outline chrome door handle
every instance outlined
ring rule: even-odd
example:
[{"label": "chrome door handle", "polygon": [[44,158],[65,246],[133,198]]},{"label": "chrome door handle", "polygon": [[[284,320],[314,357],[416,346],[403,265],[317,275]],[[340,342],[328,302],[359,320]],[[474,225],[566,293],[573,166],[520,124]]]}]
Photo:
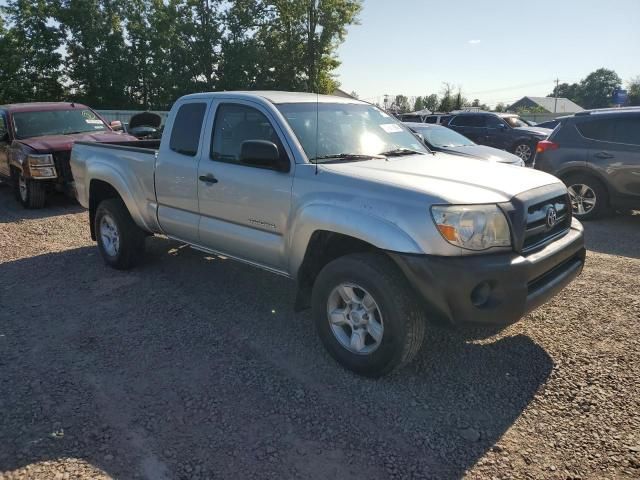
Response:
[{"label": "chrome door handle", "polygon": [[595,154],[596,157],[602,159],[607,159],[612,158],[615,156],[611,154],[603,151]]}]

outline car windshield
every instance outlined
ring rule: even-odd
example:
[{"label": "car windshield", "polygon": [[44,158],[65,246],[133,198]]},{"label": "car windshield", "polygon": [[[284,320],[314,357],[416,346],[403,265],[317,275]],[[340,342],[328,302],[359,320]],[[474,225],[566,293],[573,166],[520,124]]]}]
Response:
[{"label": "car windshield", "polygon": [[423,136],[428,144],[437,147],[443,148],[450,147],[472,146],[476,144],[466,137],[446,127],[435,127],[426,128],[414,127],[412,128]]},{"label": "car windshield", "polygon": [[504,120],[513,128],[521,127],[525,127],[529,126],[528,124],[518,117],[514,116],[510,117],[503,117]]},{"label": "car windshield", "polygon": [[106,125],[93,111],[86,109],[71,109],[67,110],[34,111],[22,112],[17,112],[13,114],[13,121],[17,139],[22,139],[50,135],[60,135],[78,133],[101,131],[109,130]]},{"label": "car windshield", "polygon": [[382,155],[399,155],[417,153],[429,153],[426,148],[410,130],[389,115],[376,107],[367,104],[331,103],[289,103],[276,105],[288,122],[301,144],[307,156],[311,161],[325,159],[360,160]]}]

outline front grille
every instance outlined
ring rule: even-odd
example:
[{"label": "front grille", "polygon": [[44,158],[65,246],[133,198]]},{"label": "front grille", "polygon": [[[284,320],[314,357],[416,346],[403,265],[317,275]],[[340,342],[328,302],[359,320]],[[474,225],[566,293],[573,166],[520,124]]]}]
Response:
[{"label": "front grille", "polygon": [[[565,194],[528,206],[526,219],[524,240],[522,250],[525,253],[540,248],[552,240],[565,234],[571,226],[571,209],[569,197]],[[550,207],[554,207],[557,213],[556,224],[550,228],[547,224],[547,213]]]},{"label": "front grille", "polygon": [[58,176],[59,181],[64,181],[62,182],[68,183],[73,181],[72,173],[70,165],[70,151],[63,152],[57,152],[53,154],[54,158],[54,162]]}]

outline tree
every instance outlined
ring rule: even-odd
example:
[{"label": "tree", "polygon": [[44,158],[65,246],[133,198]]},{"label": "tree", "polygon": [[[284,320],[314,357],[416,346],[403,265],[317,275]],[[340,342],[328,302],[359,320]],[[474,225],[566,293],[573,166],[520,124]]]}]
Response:
[{"label": "tree", "polygon": [[502,102],[500,102],[495,106],[494,111],[497,112],[506,112],[507,110],[507,106]]},{"label": "tree", "polygon": [[419,96],[417,97],[416,98],[414,104],[414,110],[417,111],[424,110],[422,109],[426,108],[424,102],[423,97]]},{"label": "tree", "polygon": [[424,108],[426,108],[432,111],[437,111],[439,106],[439,99],[437,94],[432,94],[425,96],[423,99]]},{"label": "tree", "polygon": [[566,98],[576,103],[581,103],[581,98],[580,85],[577,83],[570,84],[566,83],[561,83],[553,89],[552,93],[547,96],[549,97],[553,97],[557,96],[561,98]]},{"label": "tree", "polygon": [[629,105],[634,106],[640,106],[640,76],[638,76],[628,82],[627,89],[628,93]]},{"label": "tree", "polygon": [[397,113],[405,113],[410,112],[411,108],[408,97],[404,95],[396,95],[395,99],[392,106],[393,108],[394,106]]},{"label": "tree", "polygon": [[[11,86],[4,92],[12,92],[8,101],[33,101],[59,99],[64,96],[61,78],[62,57],[58,50],[62,44],[62,36],[59,27],[55,25],[55,3],[44,0],[8,0],[6,7],[2,7],[3,18],[7,23],[3,37],[4,48],[14,49],[9,53],[10,62],[6,63],[5,56],[2,57],[3,67],[3,77],[20,82]],[[16,63],[16,54],[19,55],[19,63]]]},{"label": "tree", "polygon": [[438,109],[439,111],[444,112],[448,112],[455,109],[455,100],[452,93],[453,89],[452,85],[444,81],[443,86],[442,95]]},{"label": "tree", "polygon": [[98,108],[126,108],[133,105],[128,93],[128,86],[132,84],[133,71],[130,64],[141,57],[140,52],[127,48],[122,26],[123,18],[121,3],[116,0],[62,0],[57,16],[60,26],[66,37],[66,70],[71,90],[70,97]]},{"label": "tree", "polygon": [[610,106],[612,102],[612,96],[615,89],[620,88],[622,83],[620,78],[614,71],[601,68],[590,74],[580,82],[580,97],[582,101],[581,106],[588,109],[593,108],[600,108]]}]

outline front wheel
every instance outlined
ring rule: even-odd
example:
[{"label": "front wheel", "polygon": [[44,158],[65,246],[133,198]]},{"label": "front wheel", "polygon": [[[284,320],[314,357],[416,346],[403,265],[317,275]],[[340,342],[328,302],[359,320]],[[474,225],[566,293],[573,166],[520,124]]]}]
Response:
[{"label": "front wheel", "polygon": [[525,164],[529,164],[533,159],[534,149],[531,144],[524,142],[516,144],[513,148],[513,153],[517,156],[521,158],[525,163]]},{"label": "front wheel", "polygon": [[16,198],[25,208],[32,209],[39,209],[45,207],[46,197],[46,185],[40,181],[33,180],[25,178],[22,172],[14,169],[13,174],[13,185],[16,197]]},{"label": "front wheel", "polygon": [[113,198],[102,201],[97,208],[94,223],[99,252],[106,264],[116,269],[125,270],[132,268],[141,257],[144,249],[145,234],[134,222],[124,204],[120,199]]},{"label": "front wheel", "polygon": [[426,322],[423,311],[406,281],[393,262],[382,254],[361,253],[341,257],[327,264],[318,275],[313,288],[312,301],[314,321],[321,340],[331,356],[346,368],[362,375],[373,377],[379,377],[411,361],[422,346]]}]

